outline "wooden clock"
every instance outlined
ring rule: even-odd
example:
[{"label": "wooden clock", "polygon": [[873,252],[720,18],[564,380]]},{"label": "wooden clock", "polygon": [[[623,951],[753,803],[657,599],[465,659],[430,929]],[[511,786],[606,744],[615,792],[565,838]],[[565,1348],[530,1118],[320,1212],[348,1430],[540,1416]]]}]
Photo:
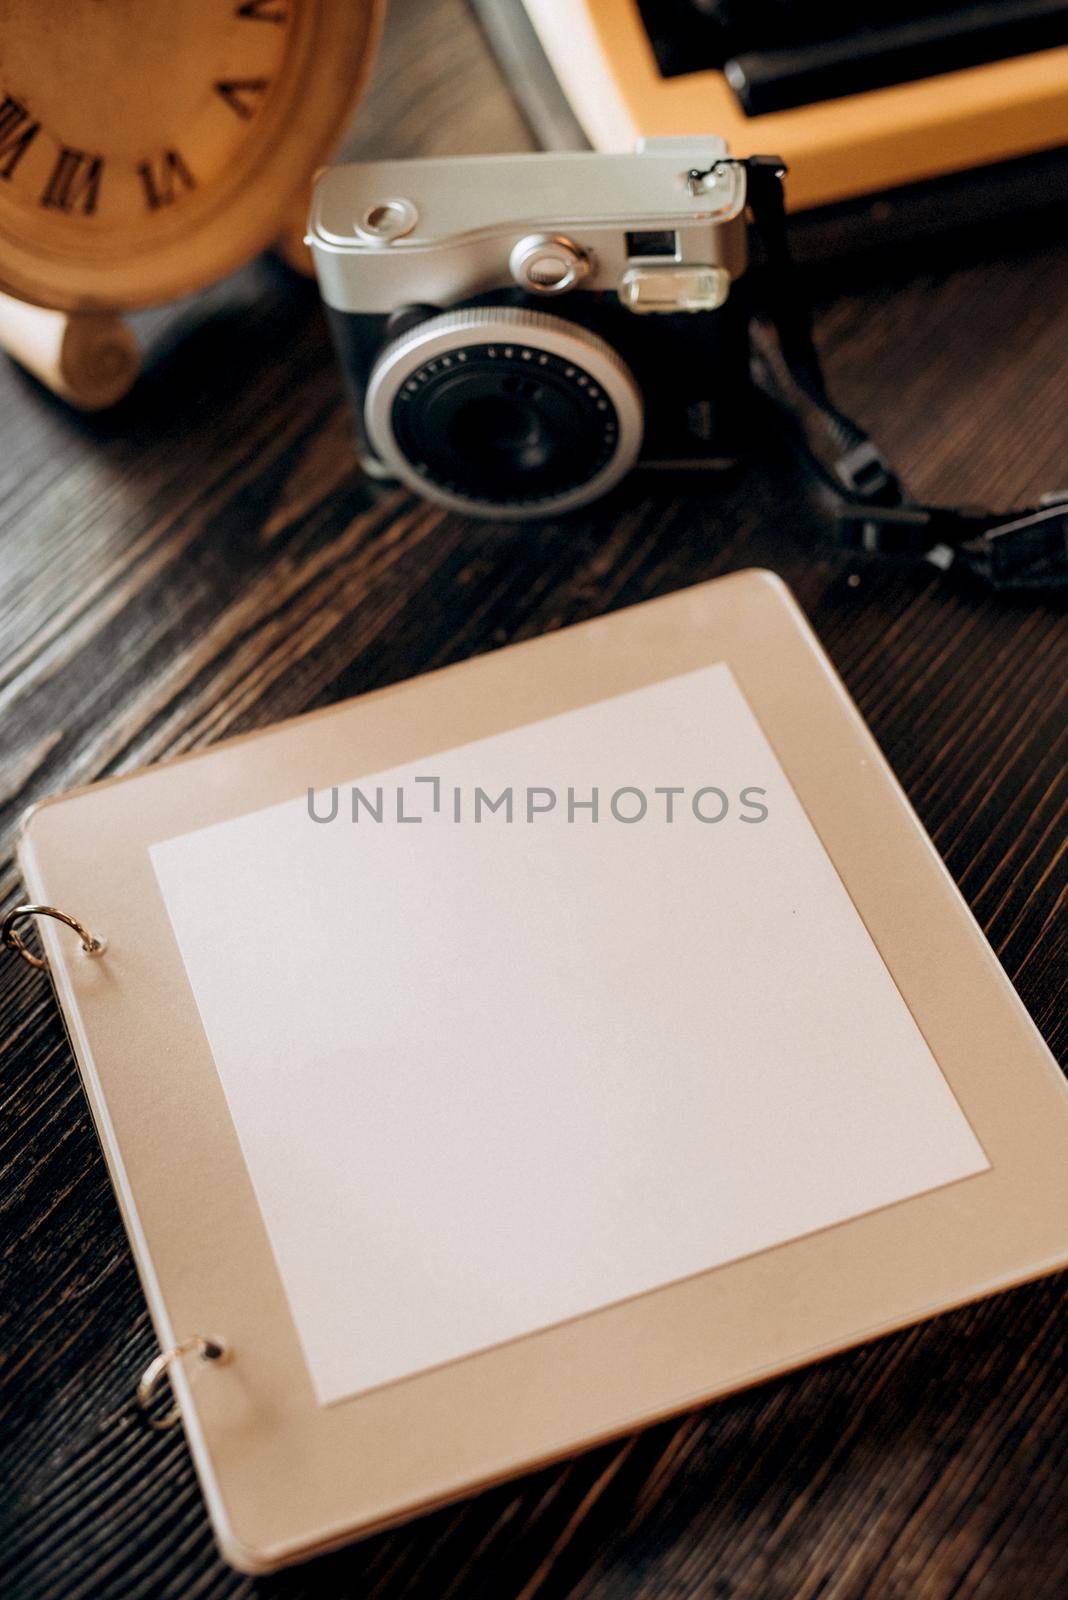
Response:
[{"label": "wooden clock", "polygon": [[383,0],[62,0],[0,0],[0,343],[65,398],[89,408],[109,404],[128,389],[140,365],[137,347],[120,313],[185,295],[232,270],[274,241],[298,250],[311,176],[340,140],[365,78],[376,41]]}]

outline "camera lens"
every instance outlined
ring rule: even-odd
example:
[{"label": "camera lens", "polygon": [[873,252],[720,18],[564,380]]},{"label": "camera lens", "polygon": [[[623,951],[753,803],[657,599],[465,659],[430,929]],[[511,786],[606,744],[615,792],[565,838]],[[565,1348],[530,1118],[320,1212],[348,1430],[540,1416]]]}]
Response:
[{"label": "camera lens", "polygon": [[[458,399],[448,429],[448,448],[461,463],[468,462],[476,478],[519,472],[541,472],[551,463],[556,442],[537,404],[542,397],[541,385],[523,385],[520,379],[511,379],[500,385],[500,392]],[[530,391],[527,397],[520,391],[525,388]]]},{"label": "camera lens", "polygon": [[416,467],[422,481],[484,503],[544,502],[592,481],[616,452],[618,420],[614,407],[587,372],[531,344],[512,342],[489,345],[468,345],[421,363],[403,383],[392,408],[393,435],[403,456]]},{"label": "camera lens", "polygon": [[613,349],[581,326],[541,313],[491,307],[439,315],[409,331],[384,350],[370,379],[365,417],[370,440],[389,470],[429,499],[476,514],[513,518],[559,512],[590,501],[622,477],[636,460],[642,435],[641,398],[633,377]]}]

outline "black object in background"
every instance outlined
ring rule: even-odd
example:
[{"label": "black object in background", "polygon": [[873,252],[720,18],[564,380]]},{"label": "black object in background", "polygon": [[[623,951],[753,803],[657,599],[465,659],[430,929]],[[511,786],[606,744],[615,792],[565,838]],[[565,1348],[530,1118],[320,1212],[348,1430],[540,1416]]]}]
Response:
[{"label": "black object in background", "polygon": [[639,7],[662,75],[670,77],[710,68],[721,68],[747,114],[752,116],[842,97],[1068,44],[1068,5],[1062,0],[999,0],[927,7],[910,0],[872,0],[856,10],[820,0],[639,0]]}]

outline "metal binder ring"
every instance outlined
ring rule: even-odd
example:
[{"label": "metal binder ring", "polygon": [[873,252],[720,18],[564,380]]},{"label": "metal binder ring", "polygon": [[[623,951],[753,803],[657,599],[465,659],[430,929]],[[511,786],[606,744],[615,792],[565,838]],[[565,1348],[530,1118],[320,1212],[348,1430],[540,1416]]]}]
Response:
[{"label": "metal binder ring", "polygon": [[34,916],[47,916],[57,920],[73,930],[80,937],[82,950],[88,955],[100,955],[106,948],[106,939],[93,936],[79,921],[68,914],[52,906],[28,903],[15,906],[0,923],[0,947],[11,949],[35,969],[45,969],[46,961],[32,952],[16,930],[14,925],[20,918]]},{"label": "metal binder ring", "polygon": [[174,1427],[181,1418],[177,1402],[161,1417],[153,1417],[147,1413],[162,1380],[168,1376],[172,1366],[189,1354],[196,1353],[202,1361],[222,1362],[229,1358],[229,1348],[223,1341],[198,1335],[193,1335],[159,1354],[145,1369],[136,1389],[136,1402],[145,1424],[156,1431],[165,1432]]}]

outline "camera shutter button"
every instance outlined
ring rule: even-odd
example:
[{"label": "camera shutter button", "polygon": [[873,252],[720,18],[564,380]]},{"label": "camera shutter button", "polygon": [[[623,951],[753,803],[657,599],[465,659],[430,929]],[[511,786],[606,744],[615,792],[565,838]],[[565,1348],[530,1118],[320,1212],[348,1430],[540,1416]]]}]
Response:
[{"label": "camera shutter button", "polygon": [[531,235],[519,240],[511,252],[510,267],[513,278],[521,287],[542,295],[560,294],[573,288],[590,273],[591,263],[587,254],[566,237],[555,235]]}]

